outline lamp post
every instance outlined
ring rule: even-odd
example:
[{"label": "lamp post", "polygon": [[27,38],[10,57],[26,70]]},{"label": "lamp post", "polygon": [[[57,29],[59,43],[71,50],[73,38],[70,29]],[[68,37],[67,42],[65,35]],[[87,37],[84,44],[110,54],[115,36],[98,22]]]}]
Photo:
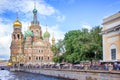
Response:
[{"label": "lamp post", "polygon": [[18,65],[17,63],[18,67],[18,72],[20,67],[19,64],[19,53],[17,56],[17,61]]},{"label": "lamp post", "polygon": [[12,56],[12,63],[13,71],[16,63],[16,60],[17,62],[16,56]]}]

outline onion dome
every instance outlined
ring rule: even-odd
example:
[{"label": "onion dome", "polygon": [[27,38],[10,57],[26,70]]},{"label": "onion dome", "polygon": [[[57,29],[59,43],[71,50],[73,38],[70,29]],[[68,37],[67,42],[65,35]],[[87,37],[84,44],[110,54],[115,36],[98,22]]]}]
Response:
[{"label": "onion dome", "polygon": [[33,33],[29,28],[26,32],[25,30],[24,37],[25,38],[29,36],[33,37],[31,36],[33,36]]},{"label": "onion dome", "polygon": [[50,34],[47,30],[44,34],[44,38],[49,38],[50,36]]},{"label": "onion dome", "polygon": [[37,9],[35,7],[33,10],[33,13],[37,13]]},{"label": "onion dome", "polygon": [[50,33],[47,31],[47,27],[46,30],[46,32],[44,34],[44,38],[49,38],[50,37]]},{"label": "onion dome", "polygon": [[8,66],[12,66],[12,62],[8,62],[7,64]]},{"label": "onion dome", "polygon": [[17,19],[13,24],[14,27],[21,27],[22,26],[21,22]]},{"label": "onion dome", "polygon": [[52,37],[52,41],[55,41],[55,39],[56,38]]},{"label": "onion dome", "polygon": [[56,44],[55,43],[54,33],[53,32],[53,36],[51,40],[52,41],[52,45]]}]

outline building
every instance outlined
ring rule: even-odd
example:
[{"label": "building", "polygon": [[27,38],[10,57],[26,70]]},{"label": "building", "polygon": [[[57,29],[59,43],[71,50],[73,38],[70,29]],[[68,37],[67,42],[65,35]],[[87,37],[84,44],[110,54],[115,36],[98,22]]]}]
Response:
[{"label": "building", "polygon": [[116,61],[120,61],[120,12],[119,12],[115,14],[103,19],[103,27],[102,32],[101,32],[103,36],[102,35],[103,39],[103,61],[112,61],[112,62]]},{"label": "building", "polygon": [[[24,35],[21,30],[22,30],[22,23],[18,20],[18,16],[15,22],[13,24],[13,30],[14,28],[12,35],[12,40],[10,48],[11,52],[10,60],[13,64],[14,66],[18,66],[18,64],[23,65],[28,65],[32,64],[30,65],[39,64],[37,65],[52,63],[53,53],[50,48],[51,47],[51,43],[49,42],[50,34],[47,29],[46,27],[46,31],[42,36],[42,31],[39,21],[37,19],[37,11],[36,7],[34,7],[33,12],[33,21],[32,21],[30,26],[28,26],[28,30],[24,32]],[[55,39],[53,36],[52,41],[52,45],[56,44],[55,43]]]}]

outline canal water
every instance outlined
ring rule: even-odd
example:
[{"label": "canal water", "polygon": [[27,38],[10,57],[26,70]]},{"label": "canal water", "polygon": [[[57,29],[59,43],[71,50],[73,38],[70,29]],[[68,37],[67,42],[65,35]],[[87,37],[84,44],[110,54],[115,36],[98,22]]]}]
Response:
[{"label": "canal water", "polygon": [[29,73],[23,72],[12,72],[5,70],[0,70],[0,80],[66,80],[64,79],[63,79],[52,77],[42,75],[38,74]]}]

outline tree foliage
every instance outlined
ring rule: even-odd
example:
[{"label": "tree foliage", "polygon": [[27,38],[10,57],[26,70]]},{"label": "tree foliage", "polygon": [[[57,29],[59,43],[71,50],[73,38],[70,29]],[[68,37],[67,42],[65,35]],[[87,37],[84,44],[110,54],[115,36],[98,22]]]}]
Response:
[{"label": "tree foliage", "polygon": [[62,62],[63,58],[63,56],[60,56],[60,52],[61,53],[65,52],[64,45],[64,41],[62,40],[58,40],[58,42],[54,45],[51,46],[51,50],[53,51],[53,60],[55,63],[57,62],[61,63],[59,62]]},{"label": "tree foliage", "polygon": [[[66,33],[65,36],[64,40],[59,40],[58,43],[51,48],[52,50],[57,56],[55,56],[53,61],[57,62],[61,62],[63,61],[71,63],[79,63],[80,61],[84,61],[89,60],[89,61],[97,59],[95,60],[99,60],[102,59],[102,35],[99,35],[100,31],[101,33],[101,28],[100,26],[96,26],[92,29],[90,30],[83,28],[85,29],[79,30],[72,30]],[[65,53],[61,56],[58,54],[62,51],[60,50],[63,49]]]},{"label": "tree foliage", "polygon": [[66,51],[65,54],[67,54],[66,58],[65,58],[67,62],[74,63],[79,63],[81,61],[90,60],[90,61],[95,59],[99,60],[102,59],[102,36],[98,34],[101,32],[101,27],[99,26],[94,27],[92,30],[89,31],[88,29],[76,30],[69,31],[69,32],[65,34],[64,43],[65,41],[65,47]]}]

